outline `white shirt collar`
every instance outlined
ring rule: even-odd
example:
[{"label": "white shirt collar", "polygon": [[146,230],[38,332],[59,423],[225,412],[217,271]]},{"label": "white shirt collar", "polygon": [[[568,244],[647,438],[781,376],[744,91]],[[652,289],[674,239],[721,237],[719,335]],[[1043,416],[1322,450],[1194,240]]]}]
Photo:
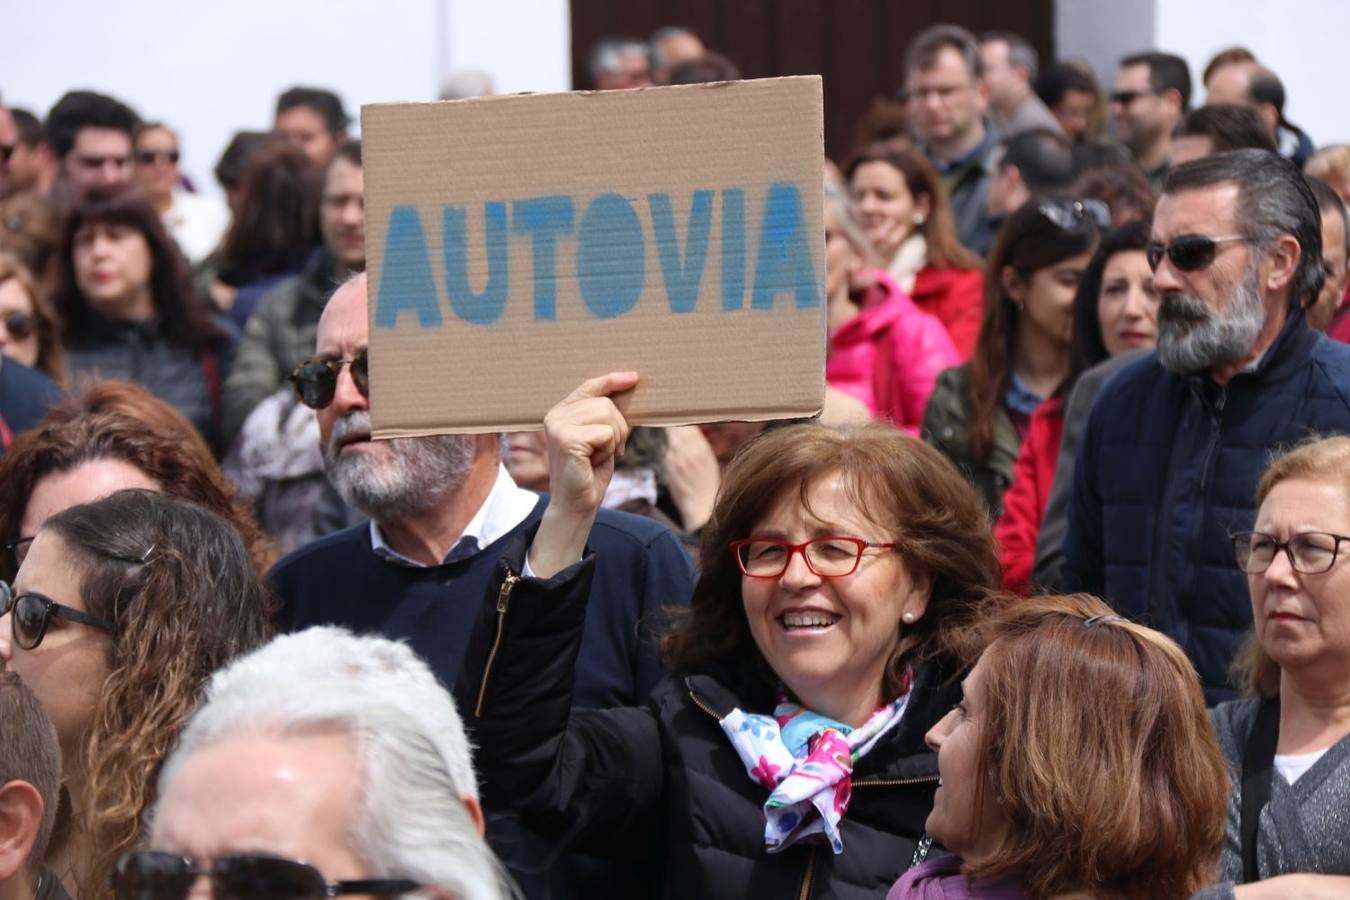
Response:
[{"label": "white shirt collar", "polygon": [[[468,523],[442,563],[460,560],[476,554],[520,525],[530,514],[539,500],[539,495],[517,486],[503,464],[499,464],[497,476],[490,493]],[[430,568],[424,564],[401,554],[388,545],[375,521],[371,519],[369,523],[371,544],[375,553],[387,561],[418,568]]]}]

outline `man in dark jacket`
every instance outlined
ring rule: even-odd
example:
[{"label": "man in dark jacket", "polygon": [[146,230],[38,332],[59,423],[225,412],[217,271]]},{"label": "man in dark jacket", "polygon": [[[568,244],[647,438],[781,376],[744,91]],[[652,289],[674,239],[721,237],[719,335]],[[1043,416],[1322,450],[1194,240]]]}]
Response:
[{"label": "man in dark jacket", "polygon": [[1170,172],[1155,215],[1149,253],[1160,298],[1158,352],[1129,365],[1102,390],[1089,418],[1074,472],[1062,588],[1102,594],[1123,613],[1165,631],[1185,648],[1201,676],[1210,703],[1233,697],[1227,672],[1239,641],[1253,623],[1245,578],[1234,563],[1229,535],[1252,527],[1256,484],[1272,453],[1309,435],[1350,432],[1350,350],[1309,329],[1301,308],[1317,296],[1323,279],[1318,203],[1295,165],[1266,150],[1240,150],[1196,160]]},{"label": "man in dark jacket", "polygon": [[[326,473],[345,501],[371,519],[302,547],[279,562],[271,575],[282,602],[281,628],[289,632],[327,623],[407,641],[449,688],[458,675],[483,593],[506,546],[539,522],[547,501],[515,484],[500,461],[500,434],[450,435],[371,441],[365,356],[369,345],[367,279],[360,275],[336,291],[318,324],[317,359],[335,363],[321,368],[337,374],[314,395]],[[663,673],[650,636],[664,607],[688,604],[694,569],[677,536],[652,520],[606,510],[596,521],[589,539],[598,561],[577,663],[575,694],[578,705],[597,708],[631,705],[644,701]],[[490,817],[487,837],[530,897],[633,896],[638,884],[632,872],[559,855],[560,848],[520,829],[513,821]]]}]

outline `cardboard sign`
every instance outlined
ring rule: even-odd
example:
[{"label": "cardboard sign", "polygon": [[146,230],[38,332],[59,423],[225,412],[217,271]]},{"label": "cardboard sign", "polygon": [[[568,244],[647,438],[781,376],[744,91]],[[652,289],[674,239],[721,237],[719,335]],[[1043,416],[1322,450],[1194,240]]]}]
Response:
[{"label": "cardboard sign", "polygon": [[823,405],[825,348],[822,189],[822,80],[812,76],[613,92],[502,96],[450,102],[365,105],[362,109],[370,313],[371,406],[375,437],[539,428],[546,411],[585,379],[614,370],[636,370],[642,379],[624,408],[631,421],[646,425],[811,416]]}]

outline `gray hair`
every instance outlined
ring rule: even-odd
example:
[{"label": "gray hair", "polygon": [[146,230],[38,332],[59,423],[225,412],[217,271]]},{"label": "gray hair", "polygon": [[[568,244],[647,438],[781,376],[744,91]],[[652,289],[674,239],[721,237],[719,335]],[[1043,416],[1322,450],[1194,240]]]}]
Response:
[{"label": "gray hair", "polygon": [[161,798],[184,763],[196,751],[238,734],[299,735],[330,733],[349,735],[357,742],[363,784],[351,842],[374,873],[447,888],[465,900],[497,900],[514,894],[499,862],[485,843],[463,800],[478,797],[469,743],[453,700],[426,665],[404,644],[376,637],[359,637],[337,627],[318,627],[278,638],[213,675],[203,703],[181,733],[178,745],[164,764],[158,785]]},{"label": "gray hair", "polygon": [[587,70],[593,82],[597,75],[604,73],[615,73],[621,70],[623,57],[631,55],[640,55],[645,59],[649,58],[648,46],[634,38],[618,37],[600,39],[592,48],[587,57]]},{"label": "gray hair", "polygon": [[1282,236],[1287,235],[1296,238],[1300,251],[1290,297],[1291,306],[1301,307],[1317,300],[1325,278],[1322,262],[1321,218],[1318,203],[1309,184],[1296,165],[1275,153],[1256,149],[1243,149],[1216,154],[1187,163],[1169,172],[1162,191],[1169,195],[1222,184],[1235,184],[1239,190],[1233,219],[1262,250]]}]

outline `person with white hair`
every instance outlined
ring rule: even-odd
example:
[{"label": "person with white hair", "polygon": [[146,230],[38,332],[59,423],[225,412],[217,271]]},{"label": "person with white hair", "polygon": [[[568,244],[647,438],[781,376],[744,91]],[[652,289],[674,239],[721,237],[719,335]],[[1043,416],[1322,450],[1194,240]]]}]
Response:
[{"label": "person with white hair", "polygon": [[280,638],[217,673],[163,769],[148,848],[124,854],[112,880],[119,900],[185,900],[199,875],[210,877],[214,897],[247,896],[270,900],[316,900],[340,894],[392,896],[421,890],[466,900],[495,900],[516,895],[483,837],[484,825],[467,737],[451,696],[407,646],[383,638],[359,637],[337,627],[320,627]]}]

